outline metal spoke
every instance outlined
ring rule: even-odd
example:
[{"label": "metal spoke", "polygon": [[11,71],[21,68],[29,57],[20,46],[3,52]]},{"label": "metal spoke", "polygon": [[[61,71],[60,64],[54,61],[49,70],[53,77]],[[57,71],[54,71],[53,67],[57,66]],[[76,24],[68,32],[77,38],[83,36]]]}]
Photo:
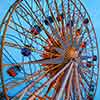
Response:
[{"label": "metal spoke", "polygon": [[15,66],[20,65],[31,64],[29,63],[34,64],[59,64],[63,62],[64,60],[64,58],[62,57],[58,57],[60,58],[54,58],[45,60],[45,59],[38,60],[36,61],[32,61],[24,62],[13,64],[3,64],[4,68],[6,66]]},{"label": "metal spoke", "polygon": [[81,100],[81,95],[80,88],[79,77],[77,69],[77,64],[75,67],[75,73],[76,77],[75,75],[76,81],[76,85],[78,97],[78,100]]},{"label": "metal spoke", "polygon": [[72,70],[73,64],[74,63],[72,63],[69,70],[68,69],[68,73],[66,73],[64,81],[61,87],[59,92],[58,92],[56,96],[56,100],[60,100],[64,91],[65,87],[69,77]]}]

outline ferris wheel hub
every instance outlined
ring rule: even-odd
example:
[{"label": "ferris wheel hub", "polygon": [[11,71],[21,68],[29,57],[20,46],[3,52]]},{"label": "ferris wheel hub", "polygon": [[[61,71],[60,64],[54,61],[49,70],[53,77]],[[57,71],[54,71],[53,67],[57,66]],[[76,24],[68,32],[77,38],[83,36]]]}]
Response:
[{"label": "ferris wheel hub", "polygon": [[78,52],[75,47],[68,47],[65,51],[64,57],[65,61],[63,62],[67,62],[72,59],[76,59],[78,56]]}]

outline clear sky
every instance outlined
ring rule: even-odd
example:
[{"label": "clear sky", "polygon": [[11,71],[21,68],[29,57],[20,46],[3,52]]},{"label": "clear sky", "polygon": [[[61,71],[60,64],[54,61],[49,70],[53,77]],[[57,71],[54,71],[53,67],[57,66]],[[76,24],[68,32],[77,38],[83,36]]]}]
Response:
[{"label": "clear sky", "polygon": [[[97,36],[98,42],[98,46],[100,42],[100,0],[81,0],[85,6],[89,13],[95,28]],[[3,17],[7,11],[10,6],[15,0],[0,0],[0,24],[1,22]],[[99,78],[99,82],[96,95],[95,100],[100,100],[100,76]],[[98,47],[100,48],[100,46]],[[100,49],[98,50],[100,51]]]}]

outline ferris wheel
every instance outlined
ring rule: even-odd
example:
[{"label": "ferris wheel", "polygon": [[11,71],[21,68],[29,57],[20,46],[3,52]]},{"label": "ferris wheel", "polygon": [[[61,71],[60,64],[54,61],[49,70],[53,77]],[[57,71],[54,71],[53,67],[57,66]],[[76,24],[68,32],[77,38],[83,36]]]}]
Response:
[{"label": "ferris wheel", "polygon": [[0,58],[0,78],[1,76],[0,85],[0,100],[93,100],[96,93],[98,80],[99,68],[99,59],[98,46],[97,42],[96,35],[92,22],[88,13],[86,9],[80,0],[16,0],[9,9],[4,18],[0,27],[0,31],[2,35],[1,39]]}]

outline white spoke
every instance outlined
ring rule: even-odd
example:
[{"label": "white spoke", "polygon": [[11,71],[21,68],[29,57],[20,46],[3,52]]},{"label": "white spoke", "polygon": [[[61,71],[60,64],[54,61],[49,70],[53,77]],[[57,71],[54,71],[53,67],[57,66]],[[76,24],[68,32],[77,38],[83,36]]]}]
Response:
[{"label": "white spoke", "polygon": [[73,67],[73,63],[72,63],[68,72],[67,74],[66,72],[66,75],[64,79],[64,81],[57,95],[56,96],[56,100],[60,100],[62,96],[67,82],[71,72]]},{"label": "white spoke", "polygon": [[19,100],[22,100],[24,96],[27,91],[28,90],[24,90],[23,94],[20,96]]},{"label": "white spoke", "polygon": [[67,98],[66,96],[67,100],[71,99],[70,98],[71,88],[73,75],[73,69],[71,75],[71,76],[69,80],[68,89],[67,88],[68,93],[67,94]]},{"label": "white spoke", "polygon": [[64,54],[64,50],[60,48],[55,48],[58,53],[63,54]]},{"label": "white spoke", "polygon": [[78,96],[78,100],[81,100],[81,94],[80,89],[79,78],[77,68],[77,63],[75,67],[75,72],[76,84]]},{"label": "white spoke", "polygon": [[44,59],[33,61],[24,62],[16,64],[3,64],[3,66],[15,66],[19,65],[32,64],[59,64],[63,62],[64,61],[64,57],[58,57],[60,58],[56,58]]}]

